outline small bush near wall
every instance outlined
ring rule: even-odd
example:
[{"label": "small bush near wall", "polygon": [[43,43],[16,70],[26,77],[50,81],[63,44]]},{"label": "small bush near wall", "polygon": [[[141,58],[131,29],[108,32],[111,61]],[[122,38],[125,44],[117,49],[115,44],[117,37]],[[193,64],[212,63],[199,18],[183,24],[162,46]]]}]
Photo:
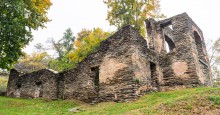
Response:
[{"label": "small bush near wall", "polygon": [[8,81],[8,77],[4,77],[0,76],[0,94],[2,92],[6,92],[7,85]]}]

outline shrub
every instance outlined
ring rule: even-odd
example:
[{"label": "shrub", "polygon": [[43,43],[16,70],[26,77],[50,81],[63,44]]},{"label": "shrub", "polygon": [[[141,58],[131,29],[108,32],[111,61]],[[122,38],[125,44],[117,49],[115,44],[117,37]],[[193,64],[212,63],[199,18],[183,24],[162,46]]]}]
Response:
[{"label": "shrub", "polygon": [[213,104],[220,105],[220,96],[209,96],[209,100],[213,101],[215,103]]},{"label": "shrub", "polygon": [[7,87],[8,77],[1,77],[0,75],[0,92],[5,92]]}]

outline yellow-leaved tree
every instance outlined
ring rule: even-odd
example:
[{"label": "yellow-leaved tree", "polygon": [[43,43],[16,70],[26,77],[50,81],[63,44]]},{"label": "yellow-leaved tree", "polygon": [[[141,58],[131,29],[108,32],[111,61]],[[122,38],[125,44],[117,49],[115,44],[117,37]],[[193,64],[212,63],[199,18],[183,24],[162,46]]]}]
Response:
[{"label": "yellow-leaved tree", "polygon": [[[57,71],[61,71],[71,69],[77,66],[79,62],[80,62],[88,55],[92,52],[96,50],[99,46],[101,41],[105,40],[109,35],[110,37],[111,32],[106,32],[104,31],[100,28],[95,28],[91,30],[83,29],[78,33],[76,39],[75,38],[72,34],[71,37],[64,37],[67,38],[73,38],[75,39],[73,40],[69,40],[68,43],[73,45],[68,45],[70,50],[65,50],[67,48],[58,48],[60,49],[64,49],[65,52],[66,53],[62,53],[62,56],[58,56],[58,58],[56,59],[52,59],[49,63],[49,68],[50,68]],[[60,44],[59,46],[65,46],[65,44]],[[57,45],[55,45],[57,44],[53,45],[58,47],[58,43]],[[59,53],[59,52],[57,49],[56,51]],[[66,34],[63,35],[66,36]]]},{"label": "yellow-leaved tree", "polygon": [[113,25],[117,27],[118,29],[128,24],[132,25],[138,30],[141,35],[145,36],[146,32],[145,31],[144,21],[148,18],[161,18],[165,16],[162,14],[160,14],[160,3],[159,5],[160,0],[104,0],[104,3],[107,5],[108,9],[107,20],[109,21],[110,25]]},{"label": "yellow-leaved tree", "polygon": [[[78,33],[78,36],[74,44],[76,48],[76,49],[68,54],[68,58],[75,63],[76,63],[76,65],[80,62],[89,54],[95,50],[99,47],[101,41],[105,40],[107,37],[111,35],[111,32],[106,32],[99,28],[95,28],[92,30],[87,30],[83,29],[82,31]],[[82,37],[83,35],[83,39]]]}]

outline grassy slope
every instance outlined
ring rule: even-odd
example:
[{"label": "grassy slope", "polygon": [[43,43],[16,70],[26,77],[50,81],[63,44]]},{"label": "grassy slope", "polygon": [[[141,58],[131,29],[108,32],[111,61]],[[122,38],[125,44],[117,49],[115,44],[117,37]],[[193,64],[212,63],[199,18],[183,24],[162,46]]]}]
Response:
[{"label": "grassy slope", "polygon": [[79,107],[82,111],[77,113],[82,115],[87,114],[95,114],[93,115],[101,114],[99,115],[108,114],[165,114],[202,114],[200,113],[211,114],[220,113],[220,88],[192,88],[190,89],[178,90],[174,91],[164,92],[160,92],[148,94],[142,97],[136,101],[127,103],[119,103],[109,102],[101,103],[94,105],[83,104],[79,102],[72,100],[66,100],[50,101],[38,99],[17,99],[5,97],[0,97],[0,114],[58,114],[74,114],[67,110],[75,107]]}]

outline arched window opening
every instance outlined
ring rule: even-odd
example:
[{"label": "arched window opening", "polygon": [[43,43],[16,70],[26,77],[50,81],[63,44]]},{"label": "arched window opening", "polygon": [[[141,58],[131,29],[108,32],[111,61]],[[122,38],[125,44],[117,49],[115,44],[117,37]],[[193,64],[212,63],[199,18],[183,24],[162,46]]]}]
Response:
[{"label": "arched window opening", "polygon": [[167,53],[173,52],[176,46],[175,45],[173,41],[166,35],[165,36],[165,49]]},{"label": "arched window opening", "polygon": [[204,57],[204,53],[202,44],[202,40],[198,33],[195,31],[194,32],[194,37],[196,45],[196,47],[198,54],[199,58],[203,60],[204,61],[205,61]]},{"label": "arched window opening", "polygon": [[202,43],[202,42],[201,38],[197,32],[195,30],[194,32],[194,36],[196,44],[197,45],[203,44]]}]

